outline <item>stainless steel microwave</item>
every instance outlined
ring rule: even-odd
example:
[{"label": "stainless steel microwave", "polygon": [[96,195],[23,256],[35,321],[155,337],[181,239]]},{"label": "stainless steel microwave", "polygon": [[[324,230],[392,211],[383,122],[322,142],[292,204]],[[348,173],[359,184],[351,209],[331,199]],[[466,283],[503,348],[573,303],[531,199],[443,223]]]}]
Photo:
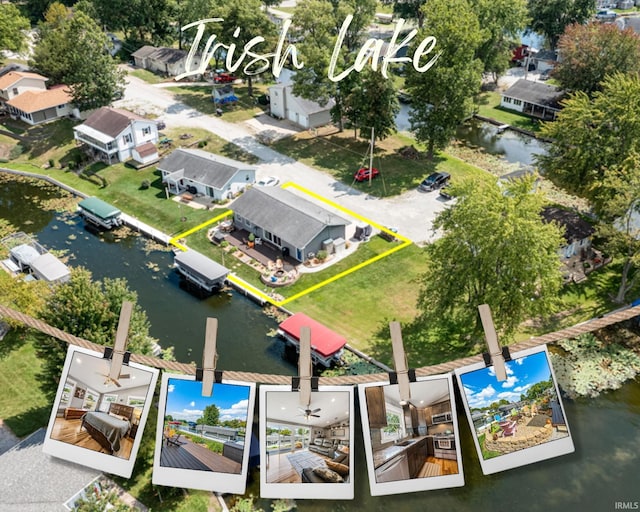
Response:
[{"label": "stainless steel microwave", "polygon": [[447,413],[435,414],[432,417],[432,424],[448,423],[452,421],[452,417],[451,412],[445,412]]}]

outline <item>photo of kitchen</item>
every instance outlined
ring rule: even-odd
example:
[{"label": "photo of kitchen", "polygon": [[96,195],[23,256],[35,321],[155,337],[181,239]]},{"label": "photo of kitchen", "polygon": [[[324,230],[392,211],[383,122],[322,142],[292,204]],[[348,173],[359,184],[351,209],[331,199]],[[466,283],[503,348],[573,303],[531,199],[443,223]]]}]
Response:
[{"label": "photo of kitchen", "polygon": [[362,414],[368,428],[375,483],[397,482],[408,480],[455,475],[462,476],[458,442],[457,425],[451,379],[448,375],[410,383],[410,400],[406,402],[400,400],[399,385],[365,385],[360,388],[361,403],[366,409]]}]

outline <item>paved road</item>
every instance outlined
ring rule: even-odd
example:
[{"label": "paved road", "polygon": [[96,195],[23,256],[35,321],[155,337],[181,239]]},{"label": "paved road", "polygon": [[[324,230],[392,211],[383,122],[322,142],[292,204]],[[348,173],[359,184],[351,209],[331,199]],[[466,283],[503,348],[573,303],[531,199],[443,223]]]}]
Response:
[{"label": "paved road", "polygon": [[114,105],[134,110],[139,113],[150,113],[160,116],[169,127],[195,127],[207,130],[226,140],[234,143],[261,160],[257,167],[257,179],[271,175],[279,177],[282,183],[292,181],[362,216],[382,225],[397,228],[398,232],[418,244],[423,244],[435,239],[431,226],[436,214],[448,204],[440,199],[437,192],[424,193],[413,190],[397,197],[382,199],[368,195],[334,179],[325,173],[293,160],[258,142],[248,126],[225,122],[223,118],[205,115],[175,100],[171,93],[161,86],[151,85],[133,76],[129,76],[124,98]]}]

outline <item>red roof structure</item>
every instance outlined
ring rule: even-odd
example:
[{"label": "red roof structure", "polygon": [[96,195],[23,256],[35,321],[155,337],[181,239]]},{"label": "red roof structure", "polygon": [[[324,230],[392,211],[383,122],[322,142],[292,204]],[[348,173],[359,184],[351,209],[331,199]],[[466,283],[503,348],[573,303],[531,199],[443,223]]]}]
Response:
[{"label": "red roof structure", "polygon": [[280,324],[279,328],[287,334],[299,341],[301,327],[308,326],[311,330],[311,348],[324,357],[330,356],[343,348],[346,343],[346,339],[333,331],[302,313],[296,313]]}]

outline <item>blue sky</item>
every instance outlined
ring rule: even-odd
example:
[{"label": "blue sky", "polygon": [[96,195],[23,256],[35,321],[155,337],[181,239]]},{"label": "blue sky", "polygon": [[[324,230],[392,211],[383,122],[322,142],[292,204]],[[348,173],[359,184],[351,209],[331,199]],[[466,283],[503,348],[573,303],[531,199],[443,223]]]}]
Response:
[{"label": "blue sky", "polygon": [[545,352],[540,352],[535,354],[515,359],[506,363],[507,375],[507,381],[501,382],[496,380],[493,366],[460,375],[470,408],[483,408],[498,400],[505,399],[511,402],[516,402],[520,400],[520,395],[524,393],[535,383],[548,380],[551,374],[549,363]]},{"label": "blue sky", "polygon": [[214,404],[220,409],[220,421],[235,419],[247,421],[248,403],[250,388],[246,386],[214,383],[212,397],[205,397],[201,396],[202,388],[202,382],[177,379],[170,378],[168,382],[166,410],[165,416],[170,414],[175,419],[183,419],[189,421],[195,421],[201,417],[206,406]]}]

